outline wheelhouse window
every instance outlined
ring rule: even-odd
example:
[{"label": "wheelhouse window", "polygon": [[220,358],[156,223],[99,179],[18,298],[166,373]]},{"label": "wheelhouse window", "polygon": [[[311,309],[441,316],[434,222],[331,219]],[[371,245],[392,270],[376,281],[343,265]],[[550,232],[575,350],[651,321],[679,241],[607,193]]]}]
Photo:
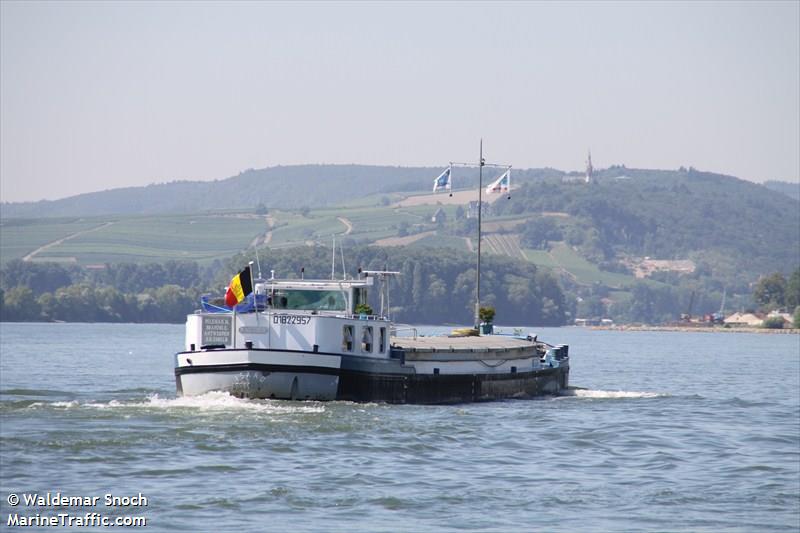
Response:
[{"label": "wheelhouse window", "polygon": [[307,290],[299,289],[282,289],[274,291],[272,298],[273,307],[277,309],[322,311],[326,310],[337,311],[345,311],[347,307],[345,296],[342,291]]},{"label": "wheelhouse window", "polygon": [[353,351],[354,326],[350,325],[343,326],[343,330],[342,351],[349,352]]},{"label": "wheelhouse window", "polygon": [[373,349],[373,326],[364,326],[362,329],[362,335],[361,348],[362,352],[367,353],[372,353]]}]

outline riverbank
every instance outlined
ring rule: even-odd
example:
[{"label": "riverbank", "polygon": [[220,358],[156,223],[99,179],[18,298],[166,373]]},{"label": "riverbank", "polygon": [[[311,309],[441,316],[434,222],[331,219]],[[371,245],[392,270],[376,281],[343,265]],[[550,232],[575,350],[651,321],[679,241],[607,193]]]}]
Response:
[{"label": "riverbank", "polygon": [[751,333],[774,334],[800,334],[800,329],[795,328],[775,329],[752,327],[731,327],[731,328],[707,326],[696,327],[688,326],[659,326],[637,325],[615,325],[613,326],[591,326],[586,329],[595,330],[622,331],[654,331],[677,332],[693,332],[716,333]]}]

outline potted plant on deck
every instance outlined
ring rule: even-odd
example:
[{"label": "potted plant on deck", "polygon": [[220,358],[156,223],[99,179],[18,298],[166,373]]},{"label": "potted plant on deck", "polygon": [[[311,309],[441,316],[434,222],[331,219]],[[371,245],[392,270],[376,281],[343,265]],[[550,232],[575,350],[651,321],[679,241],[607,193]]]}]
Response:
[{"label": "potted plant on deck", "polygon": [[361,303],[356,306],[355,310],[355,314],[359,315],[359,317],[364,319],[368,316],[374,315],[374,311],[370,305],[365,303]]},{"label": "potted plant on deck", "polygon": [[479,318],[481,322],[480,326],[481,334],[487,335],[493,333],[493,321],[496,313],[494,307],[490,306],[486,306],[484,307],[480,307],[479,312]]}]

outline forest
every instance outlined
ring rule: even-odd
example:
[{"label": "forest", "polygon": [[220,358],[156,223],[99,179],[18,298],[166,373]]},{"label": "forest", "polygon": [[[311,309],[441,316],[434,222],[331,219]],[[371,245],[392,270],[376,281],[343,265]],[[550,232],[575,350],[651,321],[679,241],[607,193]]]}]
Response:
[{"label": "forest", "polygon": [[[783,265],[788,273],[800,261],[800,210],[796,201],[745,181],[690,169],[682,172],[665,172],[662,176],[653,170],[641,175],[629,168],[604,171],[617,177],[601,177],[596,184],[563,183],[559,180],[540,180],[520,186],[509,201],[496,203],[497,215],[560,211],[567,213],[580,222],[569,227],[563,236],[570,244],[578,247],[584,256],[596,263],[612,262],[621,255],[653,256],[662,259],[694,257],[716,277],[737,290],[745,290],[755,274],[772,271],[776,265]],[[546,234],[551,241],[562,236],[551,236],[557,229],[551,225],[525,229],[527,238],[543,241]]]},{"label": "forest", "polygon": [[[240,255],[202,270],[193,262],[172,261],[162,264],[109,264],[101,269],[87,269],[50,263],[8,262],[0,271],[0,319],[7,321],[136,322],[181,322],[196,308],[200,294],[221,294],[232,276],[254,259],[252,254]],[[475,273],[474,255],[444,249],[435,254],[419,249],[360,247],[348,251],[345,258],[349,278],[357,276],[359,268],[373,270],[389,269],[401,272],[390,288],[393,318],[400,322],[472,325],[474,307]],[[513,326],[556,326],[566,324],[571,314],[563,292],[554,276],[529,263],[501,257],[486,257],[482,266],[482,304],[496,307],[498,324]],[[329,278],[331,270],[331,250],[320,246],[279,251],[261,249],[259,260],[266,278],[274,270],[276,277],[299,278],[303,268],[307,278]],[[336,257],[337,276],[342,276],[341,257]],[[372,290],[371,298],[377,308],[377,293]]]}]

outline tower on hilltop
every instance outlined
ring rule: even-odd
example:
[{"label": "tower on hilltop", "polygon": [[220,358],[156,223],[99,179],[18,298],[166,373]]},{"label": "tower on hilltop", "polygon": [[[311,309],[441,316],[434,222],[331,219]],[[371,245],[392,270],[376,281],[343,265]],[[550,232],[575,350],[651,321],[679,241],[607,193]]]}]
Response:
[{"label": "tower on hilltop", "polygon": [[594,182],[593,173],[593,168],[591,158],[591,152],[589,149],[586,164],[586,171],[585,180],[586,184]]}]

